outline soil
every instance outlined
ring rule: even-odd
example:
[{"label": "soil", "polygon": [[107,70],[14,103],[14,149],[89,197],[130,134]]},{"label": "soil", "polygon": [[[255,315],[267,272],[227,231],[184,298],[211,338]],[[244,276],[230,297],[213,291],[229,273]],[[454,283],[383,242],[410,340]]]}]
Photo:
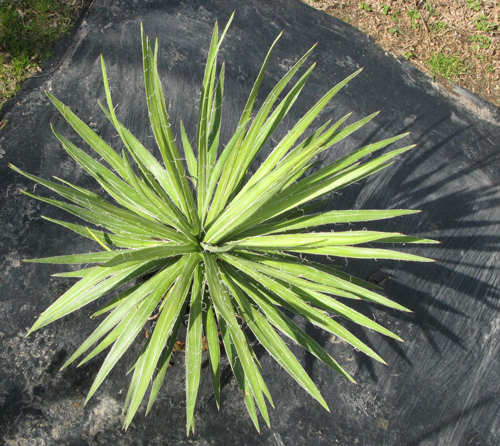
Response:
[{"label": "soil", "polygon": [[499,107],[500,105],[500,28],[499,24],[500,2],[496,0],[372,0],[365,1],[354,0],[301,0],[317,9],[322,10],[354,26],[372,38],[382,48],[398,57],[405,57],[420,69],[442,83],[446,88],[451,89],[451,82],[476,94]]}]

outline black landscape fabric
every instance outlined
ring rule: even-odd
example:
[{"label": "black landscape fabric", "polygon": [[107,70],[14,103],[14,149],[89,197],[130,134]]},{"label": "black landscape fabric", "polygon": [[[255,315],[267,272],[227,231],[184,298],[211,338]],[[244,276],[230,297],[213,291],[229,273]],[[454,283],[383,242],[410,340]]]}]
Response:
[{"label": "black landscape fabric", "polygon": [[[402,445],[495,445],[500,443],[500,303],[499,299],[500,169],[500,123],[495,108],[446,93],[408,63],[386,54],[352,27],[295,0],[131,1],[99,0],[89,8],[70,36],[65,36],[45,70],[49,75],[28,81],[22,91],[2,110],[5,126],[0,132],[1,261],[0,326],[0,445]],[[82,404],[105,355],[79,368],[72,366],[59,373],[60,367],[99,323],[89,319],[97,304],[72,314],[23,339],[38,315],[69,287],[73,280],[49,276],[65,267],[22,263],[23,259],[100,250],[95,243],[42,219],[41,215],[70,220],[63,212],[22,195],[18,189],[33,191],[35,184],[8,169],[8,162],[45,179],[55,175],[98,192],[98,188],[70,158],[50,131],[50,123],[87,151],[43,93],[46,89],[69,106],[118,151],[123,147],[96,101],[105,101],[100,68],[100,54],[104,55],[118,117],[149,149],[155,150],[145,102],[140,39],[140,22],[149,36],[160,38],[159,67],[174,133],[180,135],[179,120],[183,120],[191,141],[195,138],[198,102],[206,55],[215,20],[224,26],[234,9],[237,13],[221,49],[220,60],[226,63],[223,142],[229,140],[268,48],[279,33],[285,30],[270,60],[257,105],[298,58],[318,41],[310,60],[318,63],[301,96],[278,131],[281,136],[331,87],[361,66],[365,70],[340,92],[315,125],[353,113],[350,123],[380,109],[380,115],[357,133],[323,154],[327,162],[363,145],[407,131],[413,132],[399,146],[418,143],[418,147],[400,156],[392,167],[333,196],[323,209],[422,209],[422,213],[352,227],[392,230],[439,240],[441,245],[405,246],[400,249],[434,258],[436,264],[389,261],[339,261],[347,272],[384,282],[386,296],[413,310],[411,315],[360,303],[356,308],[390,328],[407,342],[403,344],[357,328],[354,332],[388,362],[388,366],[377,363],[314,327],[294,319],[351,373],[358,384],[351,384],[295,346],[291,347],[324,396],[332,411],[328,413],[290,378],[263,350],[257,348],[265,379],[277,409],[271,411],[271,427],[257,433],[245,409],[244,402],[225,360],[222,370],[222,407],[217,412],[205,355],[195,417],[196,434],[186,438],[184,359],[182,352],[175,353],[163,387],[151,413],[145,418],[142,408],[125,434],[121,429],[121,413],[130,377],[124,376],[140,345],[134,346],[86,406]],[[36,192],[51,196],[38,185]]]}]

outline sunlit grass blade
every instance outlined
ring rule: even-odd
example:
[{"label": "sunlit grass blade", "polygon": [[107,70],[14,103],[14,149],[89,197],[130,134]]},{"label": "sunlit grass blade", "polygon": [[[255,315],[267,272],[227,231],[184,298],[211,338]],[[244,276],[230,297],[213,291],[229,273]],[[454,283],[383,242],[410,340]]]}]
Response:
[{"label": "sunlit grass blade", "polygon": [[223,318],[219,320],[221,335],[227,357],[239,388],[243,396],[246,407],[252,421],[257,431],[260,433],[260,428],[256,409],[251,387],[247,378],[246,377],[242,367],[241,362],[237,354],[236,349],[231,339],[225,320]]},{"label": "sunlit grass blade", "polygon": [[360,166],[356,166],[347,172],[340,172],[327,179],[318,179],[314,174],[296,183],[278,194],[272,202],[272,206],[264,206],[254,215],[253,224],[242,225],[239,230],[243,231],[254,225],[258,224],[314,199],[347,186],[388,166],[387,161],[414,147],[410,146],[386,154]]},{"label": "sunlit grass blade", "polygon": [[[60,134],[52,127],[53,132],[62,144],[66,151],[86,170],[89,175],[93,176],[104,189],[120,204],[126,208],[146,218],[154,220],[161,220],[157,213],[157,209],[148,201],[144,201],[139,192],[135,189],[119,179],[110,171],[98,162],[78,148]],[[123,161],[124,169],[127,173],[126,165]]]},{"label": "sunlit grass blade", "polygon": [[156,45],[155,54],[153,54],[148,38],[144,34],[143,29],[141,25],[145,85],[147,102],[152,129],[163,159],[166,171],[172,187],[172,193],[171,198],[187,219],[197,227],[196,214],[193,207],[194,203],[187,181],[184,168],[175,142],[175,138],[170,127],[161,85],[158,74],[156,61],[158,45]]},{"label": "sunlit grass blade", "polygon": [[178,318],[181,317],[180,312],[184,305],[184,301],[192,281],[194,270],[200,259],[198,254],[183,257],[184,266],[179,275],[173,287],[172,291],[168,294],[168,299],[161,312],[157,323],[150,340],[142,366],[141,370],[135,369],[139,375],[139,380],[127,410],[124,422],[124,429],[128,428],[142,400],[154,373],[161,353],[173,329]]},{"label": "sunlit grass blade", "polygon": [[195,434],[194,416],[194,412],[200,379],[201,369],[202,343],[202,299],[204,292],[204,286],[201,266],[199,264],[196,269],[192,289],[188,324],[186,340],[186,395],[187,403],[186,407],[187,415],[187,431],[188,437],[191,430]]},{"label": "sunlit grass blade", "polygon": [[169,288],[177,278],[179,273],[186,265],[188,258],[187,256],[176,263],[175,268],[164,270],[148,296],[143,300],[133,318],[125,328],[121,336],[115,342],[99,371],[89,392],[86,401],[88,401],[117,362],[123,355],[130,346],[148,318],[157,305],[167,292]]},{"label": "sunlit grass blade", "polygon": [[[212,101],[215,85],[215,81],[217,66],[217,54],[224,36],[227,31],[227,25],[220,40],[218,36],[218,23],[216,22],[213,32],[206,63],[201,92],[198,121],[196,141],[197,141],[198,165],[198,214],[203,219],[205,214],[208,199],[207,194],[208,179],[209,159],[209,144],[210,122]],[[232,21],[234,14],[233,14],[228,22]]]},{"label": "sunlit grass blade", "polygon": [[[90,318],[93,319],[103,314],[112,310],[122,303],[127,298],[139,288],[144,283],[139,283],[133,286],[110,300],[100,309],[91,315]],[[161,269],[169,263],[168,261],[159,261],[158,264],[162,266],[152,270],[157,271]]]},{"label": "sunlit grass blade", "polygon": [[191,145],[188,138],[187,134],[182,121],[180,122],[181,130],[181,137],[187,164],[188,170],[195,187],[197,186],[198,168],[198,163],[195,155]]},{"label": "sunlit grass blade", "polygon": [[132,237],[125,237],[110,233],[99,231],[92,228],[91,233],[96,237],[92,237],[86,227],[63,221],[54,219],[47,217],[41,216],[46,220],[60,225],[84,237],[91,239],[97,238],[99,242],[109,245],[122,248],[142,248],[155,246],[159,244],[159,242],[151,239],[147,241],[139,239],[135,239]]},{"label": "sunlit grass blade", "polygon": [[242,248],[274,250],[277,249],[288,250],[288,248],[309,248],[327,246],[334,246],[353,245],[375,241],[399,236],[401,234],[395,233],[389,233],[374,231],[363,231],[346,231],[330,232],[308,233],[284,234],[257,236],[246,238],[239,243],[238,247]]},{"label": "sunlit grass blade", "polygon": [[223,62],[219,75],[216,87],[216,93],[213,102],[210,115],[210,128],[208,136],[208,151],[207,166],[210,171],[214,167],[218,151],[221,128],[222,120],[222,105],[224,93],[225,65]]},{"label": "sunlit grass blade", "polygon": [[[78,368],[96,356],[107,348],[112,344],[122,335],[124,331],[127,327],[130,322],[139,310],[139,304],[134,308],[130,309],[123,319],[117,323],[114,324],[114,328],[107,326],[107,329],[103,334],[99,333],[99,337],[95,340],[97,341],[108,331],[110,331],[108,335],[78,364]],[[79,356],[84,352],[78,351],[70,358],[71,362],[76,358],[76,353]],[[69,365],[70,361],[69,361],[63,366]]]},{"label": "sunlit grass blade", "polygon": [[228,270],[231,277],[237,284],[260,309],[268,321],[282,333],[311,353],[341,375],[348,379],[349,381],[354,382],[353,378],[349,374],[312,338],[301,329],[282,312],[278,309],[267,299],[266,295],[270,292],[263,289],[259,289],[257,284],[252,283],[242,274],[229,266]]},{"label": "sunlit grass blade", "polygon": [[325,409],[329,410],[328,406],[316,387],[297,360],[293,355],[285,344],[266,320],[250,303],[240,288],[238,288],[226,274],[222,274],[222,278],[230,290],[233,296],[237,300],[240,309],[244,318],[259,341],[269,352],[273,357],[298,383],[322,405]]},{"label": "sunlit grass blade", "polygon": [[313,324],[327,331],[340,337],[353,346],[379,362],[385,363],[381,357],[365,344],[334,320],[330,319],[327,314],[311,306],[302,300],[289,286],[282,283],[252,269],[236,259],[233,259],[228,256],[221,254],[220,256],[238,269],[254,279],[275,293],[276,298],[273,303],[283,306],[293,312],[299,314]]},{"label": "sunlit grass blade", "polygon": [[242,180],[250,165],[259,151],[268,140],[275,130],[285,117],[293,105],[300,94],[315,66],[314,63],[302,76],[279,104],[260,128],[256,123],[252,125],[247,135],[242,144],[240,151],[242,154],[240,158],[241,165],[238,166],[236,171],[237,179],[237,184]]},{"label": "sunlit grass blade", "polygon": [[[282,271],[307,279],[311,281],[345,291],[355,297],[383,305],[403,311],[411,311],[406,308],[389,299],[370,290],[370,288],[375,289],[381,289],[370,283],[354,277],[328,266],[298,258],[291,256],[287,258],[273,258],[268,255],[260,255],[244,253],[243,256],[257,261],[266,265],[272,266]],[[344,293],[342,297],[348,297]]]},{"label": "sunlit grass blade", "polygon": [[[173,329],[162,352],[158,361],[157,367],[154,373],[152,381],[150,395],[146,411],[146,415],[149,413],[156,399],[164,379],[167,370],[169,366],[169,362],[175,345],[180,327],[182,323],[182,318],[178,317]],[[179,314],[181,315],[185,313],[188,301],[186,300]]]},{"label": "sunlit grass blade", "polygon": [[168,215],[172,221],[171,225],[190,232],[191,226],[184,215],[175,204],[170,197],[174,194],[170,178],[159,162],[149,152],[103,105],[99,104],[106,115],[112,122],[115,127],[122,137],[126,147],[129,151],[137,165],[143,177],[143,180],[159,198],[157,198],[150,192],[148,187],[144,188],[141,184],[150,201],[157,205],[161,211]]},{"label": "sunlit grass blade", "polygon": [[301,119],[278,145],[272,152],[266,160],[257,171],[249,182],[248,187],[254,184],[266,176],[278,163],[319,114],[335,95],[341,89],[351,80],[363,70],[358,70],[339,83],[324,95]]},{"label": "sunlit grass blade", "polygon": [[22,261],[32,263],[41,263],[64,264],[78,264],[99,263],[103,263],[110,260],[118,255],[119,251],[99,251],[97,252],[81,254],[76,254],[60,256],[42,258],[34,259],[26,259]]},{"label": "sunlit grass blade", "polygon": [[361,300],[361,297],[333,286],[308,280],[304,280],[301,274],[296,275],[286,270],[286,268],[281,268],[282,264],[280,264],[276,267],[270,266],[264,261],[260,262],[260,260],[265,260],[264,257],[260,257],[256,255],[240,253],[240,256],[234,258],[248,266],[269,276],[280,279],[304,289],[317,291],[351,299]]},{"label": "sunlit grass blade", "polygon": [[[435,262],[435,260],[415,255],[390,250],[374,248],[365,248],[345,246],[341,247],[333,246],[324,246],[326,247],[310,248],[294,248],[286,249],[287,251],[312,254],[316,254],[328,256],[332,256],[348,258],[371,259],[388,259],[409,261],[430,262]],[[260,250],[260,248],[253,248],[256,250]]]},{"label": "sunlit grass blade", "polygon": [[107,161],[110,165],[122,178],[126,179],[126,173],[120,156],[80,119],[65,105],[46,90],[46,94],[62,115],[78,134],[103,158]]},{"label": "sunlit grass blade", "polygon": [[135,262],[147,260],[153,260],[166,258],[180,255],[198,252],[198,248],[193,245],[175,245],[168,243],[162,243],[155,246],[133,250],[121,251],[113,251],[116,255],[110,260],[102,265],[104,267],[114,267],[129,262]]},{"label": "sunlit grass blade", "polygon": [[[269,94],[257,114],[245,136],[241,136],[235,149],[230,155],[226,166],[221,176],[221,179],[216,191],[214,199],[215,207],[213,212],[213,216],[217,216],[225,207],[230,196],[234,190],[241,178],[241,173],[238,167],[246,162],[247,151],[243,148],[249,146],[255,139],[261,127],[265,122],[269,114],[279,95],[290,81],[297,71],[304,63],[314,48],[314,46],[307,52],[299,60],[278,83]],[[243,117],[247,118],[251,115],[249,114],[246,107],[239,124],[243,122]],[[253,100],[251,103],[253,108]],[[267,57],[265,62],[267,64]]]},{"label": "sunlit grass blade", "polygon": [[145,263],[130,266],[117,268],[97,268],[74,285],[46,310],[40,316],[29,332],[30,333],[74,311],[84,306],[108,292],[116,288],[122,284],[143,274],[150,269],[150,265]]},{"label": "sunlit grass blade", "polygon": [[228,143],[222,152],[213,170],[210,175],[210,179],[207,192],[207,196],[209,200],[213,197],[213,202],[209,209],[206,221],[206,225],[210,223],[216,215],[219,206],[218,204],[221,198],[220,194],[214,196],[214,191],[224,169],[228,168],[228,159],[232,152],[235,148],[241,136],[247,128],[250,119],[247,119],[238,127]]},{"label": "sunlit grass blade", "polygon": [[335,210],[327,212],[308,215],[291,219],[284,219],[278,222],[264,224],[256,226],[237,235],[240,239],[253,236],[270,234],[291,231],[295,231],[311,227],[333,224],[349,223],[379,220],[417,213],[421,211],[415,210],[359,210],[337,211]]},{"label": "sunlit grass blade", "polygon": [[210,299],[205,294],[204,301],[206,310],[203,312],[206,337],[209,354],[210,366],[210,370],[214,392],[217,408],[220,408],[220,358],[219,335],[214,313]]},{"label": "sunlit grass blade", "polygon": [[52,277],[63,277],[82,278],[86,276],[86,275],[91,273],[97,267],[91,267],[89,268],[85,268],[80,270],[72,271],[61,273],[52,274]]},{"label": "sunlit grass blade", "polygon": [[269,426],[269,420],[266,405],[257,377],[258,369],[257,371],[253,360],[245,337],[235,318],[235,313],[230,300],[227,289],[220,284],[220,274],[215,260],[211,255],[203,254],[204,262],[207,274],[208,285],[220,324],[222,318],[227,326],[244,374],[263,417]]},{"label": "sunlit grass blade", "polygon": [[91,211],[75,205],[56,200],[50,199],[35,195],[25,191],[20,191],[24,194],[40,201],[45,202],[60,208],[95,225],[104,227],[116,233],[126,233],[132,235],[146,236],[152,238],[169,241],[174,240],[186,243],[190,242],[181,234],[165,226],[143,218],[126,210],[112,207],[108,209],[95,207],[96,211]]}]

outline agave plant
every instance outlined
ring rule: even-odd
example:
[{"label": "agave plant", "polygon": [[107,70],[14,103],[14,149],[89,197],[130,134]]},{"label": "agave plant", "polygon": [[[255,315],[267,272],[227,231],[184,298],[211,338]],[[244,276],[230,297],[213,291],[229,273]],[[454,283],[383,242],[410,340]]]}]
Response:
[{"label": "agave plant", "polygon": [[[186,364],[187,432],[194,431],[194,408],[200,381],[202,350],[207,347],[215,399],[219,407],[220,395],[219,373],[222,351],[226,354],[254,425],[259,429],[257,408],[269,426],[266,402],[273,402],[260,372],[260,366],[249,339],[249,331],[277,362],[325,409],[329,406],[281,337],[290,338],[351,382],[352,378],[322,347],[283,312],[284,308],[341,339],[377,361],[384,362],[381,357],[329,315],[336,315],[400,341],[397,335],[349,307],[345,301],[361,299],[404,311],[408,310],[376,292],[379,287],[341,271],[331,264],[309,260],[307,254],[345,258],[388,259],[430,261],[424,257],[362,245],[369,243],[433,243],[429,240],[391,233],[363,230],[305,232],[315,226],[390,218],[418,212],[411,210],[378,210],[314,212],[329,194],[390,166],[392,159],[413,146],[401,148],[363,162],[364,158],[405,136],[401,135],[368,145],[318,170],[312,169],[318,156],[374,118],[376,113],[344,127],[349,114],[333,124],[330,120],[308,135],[307,129],[336,93],[360,72],[356,72],[327,92],[272,149],[268,157],[249,178],[249,167],[297,99],[315,65],[307,69],[278,104],[277,99],[307,59],[312,48],[280,80],[253,117],[254,104],[276,39],[266,56],[233,136],[220,151],[220,140],[225,67],[217,65],[217,54],[230,22],[220,36],[216,23],[210,45],[201,94],[195,148],[191,145],[181,121],[181,135],[186,167],[171,128],[157,68],[158,42],[153,49],[142,31],[145,89],[152,129],[162,158],[162,165],[116,118],[103,59],[102,69],[108,107],[100,105],[126,146],[120,156],[66,106],[48,92],[49,98],[79,135],[98,153],[108,166],[86,154],[52,128],[66,151],[93,177],[115,201],[114,205],[94,193],[58,178],[59,184],[10,167],[68,200],[60,201],[21,191],[27,195],[60,208],[90,223],[92,227],[46,218],[96,242],[104,249],[97,252],[28,260],[32,262],[66,264],[96,264],[87,268],[55,275],[80,279],[39,317],[30,333],[129,283],[130,287],[106,303],[93,317],[108,315],[65,364],[63,369],[95,346],[80,365],[111,346],[88,394],[88,401],[136,338],[145,342],[130,370],[133,374],[125,403],[124,429],[130,424],[147,391],[151,387],[146,413],[152,408],[165,375],[181,323],[188,312],[185,358]],[[148,322],[153,324],[146,339],[143,329]]]}]

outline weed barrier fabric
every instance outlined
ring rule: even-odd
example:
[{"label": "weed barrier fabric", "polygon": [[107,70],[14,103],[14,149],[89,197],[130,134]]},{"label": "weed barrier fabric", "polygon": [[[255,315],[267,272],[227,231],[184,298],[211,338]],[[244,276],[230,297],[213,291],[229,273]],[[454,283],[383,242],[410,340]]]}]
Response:
[{"label": "weed barrier fabric", "polygon": [[[407,62],[390,57],[352,27],[297,1],[126,1],[99,1],[88,10],[83,20],[56,50],[53,66],[62,58],[60,66],[46,77],[31,80],[3,111],[6,124],[0,133],[1,254],[0,337],[0,444],[33,445],[255,445],[494,445],[500,442],[500,317],[499,302],[500,165],[499,154],[500,127],[495,109],[474,105],[439,88]],[[411,315],[360,303],[357,308],[406,339],[404,344],[356,328],[354,332],[388,362],[389,366],[380,365],[311,326],[294,319],[349,371],[359,384],[351,384],[295,346],[291,347],[330,405],[330,414],[309,396],[263,350],[256,349],[277,410],[271,411],[271,431],[263,425],[260,435],[254,429],[226,360],[222,365],[221,409],[218,413],[212,391],[207,357],[203,357],[202,381],[195,414],[196,434],[186,438],[184,359],[182,352],[174,353],[164,386],[148,418],[141,409],[126,434],[121,429],[121,412],[130,378],[124,375],[139,347],[135,345],[86,406],[82,404],[105,355],[77,368],[72,366],[59,373],[60,367],[99,323],[88,319],[99,304],[91,305],[23,339],[38,315],[70,286],[71,280],[49,276],[69,269],[52,265],[23,264],[23,259],[99,250],[98,245],[42,219],[40,215],[70,220],[63,212],[23,196],[17,189],[33,190],[35,185],[7,168],[8,162],[45,179],[56,175],[100,193],[97,186],[73,162],[50,131],[49,122],[85,150],[43,92],[48,90],[69,106],[118,151],[122,146],[96,101],[105,101],[100,68],[100,53],[105,57],[118,118],[149,148],[154,150],[144,94],[140,40],[140,21],[149,36],[160,38],[159,66],[174,133],[180,135],[179,119],[183,120],[190,138],[194,141],[199,93],[212,28],[216,19],[224,25],[235,8],[237,13],[222,47],[220,60],[226,62],[223,139],[225,143],[235,126],[268,48],[281,30],[286,31],[273,52],[261,89],[259,103],[292,64],[315,43],[319,42],[309,61],[318,63],[302,95],[278,131],[282,135],[332,86],[360,67],[365,70],[337,95],[336,100],[323,112],[316,125],[353,111],[353,121],[381,109],[381,114],[353,136],[323,154],[325,162],[346,154],[364,144],[408,131],[413,132],[401,144],[419,143],[415,149],[400,156],[393,166],[332,196],[322,209],[421,209],[422,213],[354,227],[410,233],[442,241],[441,245],[405,246],[400,249],[438,260],[432,264],[336,259],[348,272],[382,283],[388,297],[413,310]]]}]

